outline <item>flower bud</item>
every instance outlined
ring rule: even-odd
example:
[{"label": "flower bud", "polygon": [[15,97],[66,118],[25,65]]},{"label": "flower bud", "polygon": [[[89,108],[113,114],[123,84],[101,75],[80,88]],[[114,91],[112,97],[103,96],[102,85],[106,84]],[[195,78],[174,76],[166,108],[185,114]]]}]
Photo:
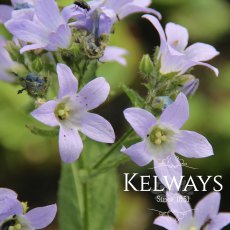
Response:
[{"label": "flower bud", "polygon": [[147,53],[145,56],[144,54],[140,63],[139,68],[139,69],[141,73],[142,74],[147,77],[151,75],[154,69],[154,66],[152,61],[149,55]]},{"label": "flower bud", "polygon": [[197,79],[192,75],[183,75],[187,77],[187,80],[183,86],[182,85],[181,92],[183,92],[187,97],[192,96],[193,96],[198,88],[199,84],[199,79]]}]

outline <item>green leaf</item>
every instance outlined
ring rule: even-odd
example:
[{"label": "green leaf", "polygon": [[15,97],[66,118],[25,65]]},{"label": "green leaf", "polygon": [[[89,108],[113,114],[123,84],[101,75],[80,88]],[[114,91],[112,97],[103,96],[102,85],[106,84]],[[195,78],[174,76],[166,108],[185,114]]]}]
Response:
[{"label": "green leaf", "polygon": [[39,136],[43,136],[47,137],[58,136],[59,132],[59,129],[57,128],[55,128],[51,130],[46,130],[38,128],[34,126],[28,125],[26,125],[26,129],[27,127],[31,132],[32,133]]},{"label": "green leaf", "polygon": [[59,198],[59,206],[60,210],[59,212],[60,230],[108,230],[113,229],[116,208],[117,194],[117,179],[115,170],[109,170],[109,172],[91,178],[86,182],[82,179],[88,176],[90,173],[89,169],[99,157],[107,148],[107,145],[93,142],[87,140],[84,144],[84,150],[81,154],[81,159],[70,165],[63,165],[62,170],[62,174],[60,183]]},{"label": "green leaf", "polygon": [[134,105],[132,106],[140,107],[144,107],[145,103],[145,101],[137,92],[132,89],[128,88],[126,85],[122,85],[122,88],[123,90],[129,98],[131,102]]}]

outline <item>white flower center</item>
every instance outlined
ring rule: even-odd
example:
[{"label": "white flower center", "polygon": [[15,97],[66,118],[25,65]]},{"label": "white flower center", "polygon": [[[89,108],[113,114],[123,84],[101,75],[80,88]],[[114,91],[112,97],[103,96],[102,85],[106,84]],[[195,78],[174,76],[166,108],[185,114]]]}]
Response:
[{"label": "white flower center", "polygon": [[62,103],[59,103],[56,107],[54,112],[56,117],[61,121],[62,121],[68,118],[70,113],[70,107],[64,102],[60,102]]}]

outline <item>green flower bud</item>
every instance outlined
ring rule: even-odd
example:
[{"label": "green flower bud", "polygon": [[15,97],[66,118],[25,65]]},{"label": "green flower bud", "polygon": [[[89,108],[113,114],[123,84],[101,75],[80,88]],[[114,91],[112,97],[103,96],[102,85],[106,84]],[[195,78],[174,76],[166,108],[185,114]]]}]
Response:
[{"label": "green flower bud", "polygon": [[140,63],[139,69],[141,73],[142,74],[146,77],[150,76],[153,72],[154,68],[153,62],[148,54],[145,55],[144,54]]}]

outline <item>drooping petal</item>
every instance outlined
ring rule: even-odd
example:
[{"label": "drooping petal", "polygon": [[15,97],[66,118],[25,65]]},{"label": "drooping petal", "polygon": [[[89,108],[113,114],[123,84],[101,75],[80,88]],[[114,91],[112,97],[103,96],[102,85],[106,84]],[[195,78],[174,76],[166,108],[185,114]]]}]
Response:
[{"label": "drooping petal", "polygon": [[161,42],[164,41],[166,42],[166,37],[163,29],[158,19],[155,17],[151,15],[146,14],[141,17],[144,18],[150,21],[154,27],[155,27],[159,34]]},{"label": "drooping petal", "polygon": [[180,129],[182,126],[187,120],[189,116],[189,106],[187,98],[183,93],[180,93],[177,97],[175,101],[164,110],[160,118],[160,122],[171,125],[173,127],[177,129]]},{"label": "drooping petal", "polygon": [[213,58],[218,55],[219,55],[219,52],[212,46],[208,44],[202,43],[195,43],[190,46],[185,50],[185,54],[187,57],[189,59],[193,61],[199,62],[202,61],[207,61]]},{"label": "drooping petal", "polygon": [[28,20],[22,19],[14,19],[7,21],[5,24],[6,28],[17,38],[23,41],[33,43],[43,44],[47,44],[48,40],[47,33],[44,29],[44,28],[33,22]]},{"label": "drooping petal", "polygon": [[23,53],[31,50],[42,49],[46,47],[46,44],[34,44],[30,45],[26,45],[20,49],[20,53],[23,54]]},{"label": "drooping petal", "polygon": [[91,81],[81,89],[81,90],[78,94],[79,101],[87,110],[91,110],[98,107],[100,105],[105,101],[109,94],[110,88],[110,87],[107,81],[102,77],[99,77]]},{"label": "drooping petal", "polygon": [[154,169],[157,176],[161,182],[169,191],[176,192],[180,189],[182,174],[182,168],[180,160],[173,154],[172,154],[163,160],[154,160]]},{"label": "drooping petal", "polygon": [[53,221],[55,217],[57,212],[57,208],[56,204],[52,205],[51,205],[43,207],[36,208],[31,210],[27,213],[25,215],[26,219],[29,221],[33,228],[37,229],[41,229],[46,227]]},{"label": "drooping petal", "polygon": [[173,23],[169,22],[171,23],[167,23],[165,30],[165,31],[167,38],[167,43],[172,47],[178,51],[181,52],[182,50],[183,52],[186,47],[188,43],[188,36],[189,38],[188,32],[186,28],[177,24]]},{"label": "drooping petal", "polygon": [[205,137],[195,132],[191,131],[181,130],[178,136],[178,140],[176,149],[177,150],[175,151],[183,156],[191,158],[201,158],[210,156],[214,154],[213,151],[211,144],[208,141]]},{"label": "drooping petal", "polygon": [[128,51],[124,49],[117,47],[111,46],[109,46],[105,49],[104,54],[99,60],[99,61],[104,62],[111,62],[115,61],[119,63],[120,64],[125,66],[127,63],[126,59],[123,56],[128,54]]},{"label": "drooping petal", "polygon": [[59,138],[59,148],[61,159],[66,163],[70,163],[78,159],[83,148],[83,144],[80,136],[77,130],[73,128],[68,128],[63,125],[61,127],[60,125]]},{"label": "drooping petal", "polygon": [[84,116],[82,120],[80,125],[80,129],[82,132],[84,134],[90,138],[97,141],[105,143],[114,143],[115,139],[115,136],[113,128],[109,122],[105,119],[102,117],[96,114],[87,112]]},{"label": "drooping petal", "polygon": [[60,25],[65,23],[65,22],[61,15],[60,15],[57,3],[53,0],[37,0],[35,6],[35,11],[36,15],[42,24],[46,27],[51,31],[55,31]]},{"label": "drooping petal", "polygon": [[59,123],[54,113],[55,109],[57,105],[57,102],[53,100],[51,100],[42,105],[37,109],[32,112],[31,114],[34,118],[43,123],[49,126],[58,126],[59,124]]},{"label": "drooping petal", "polygon": [[152,155],[150,154],[148,150],[145,142],[143,141],[138,143],[137,143],[126,149],[124,146],[121,150],[121,152],[122,152],[129,156],[136,164],[140,166],[144,166],[150,163],[153,159]]},{"label": "drooping petal", "polygon": [[124,115],[126,119],[138,135],[143,138],[146,138],[147,135],[149,130],[152,126],[156,124],[157,120],[154,115],[153,115],[149,112],[143,109],[139,108],[129,108],[125,110],[124,111]]},{"label": "drooping petal", "polygon": [[60,64],[57,64],[57,70],[59,85],[59,91],[58,98],[61,98],[67,95],[75,95],[77,91],[78,87],[78,81],[74,75],[73,74],[71,70],[67,65],[58,63]]},{"label": "drooping petal", "polygon": [[188,222],[190,222],[192,218],[192,210],[190,205],[184,197],[178,193],[167,192],[166,194],[167,196],[167,203],[170,210],[176,217],[179,222],[179,225],[184,225],[186,226]]},{"label": "drooping petal", "polygon": [[71,31],[68,25],[62,24],[64,25],[60,25],[56,31],[50,34],[49,35],[49,45],[47,49],[48,50],[53,51],[55,51],[59,48],[63,48],[64,49],[69,47],[71,39]]},{"label": "drooping petal", "polygon": [[195,220],[198,225],[199,229],[203,225],[210,219],[214,218],[218,213],[220,203],[220,199],[221,199],[220,193],[216,192],[212,192],[206,196],[200,201],[198,203],[195,207]]},{"label": "drooping petal", "polygon": [[178,230],[178,226],[179,227],[178,223],[174,218],[167,216],[161,216],[157,217],[154,221],[153,224],[163,227],[168,230]]},{"label": "drooping petal", "polygon": [[142,13],[153,14],[157,16],[160,20],[162,18],[161,14],[156,10],[151,8],[146,7],[152,2],[148,0],[135,0],[130,3],[126,4],[117,11],[119,12],[117,12],[120,19],[121,19],[131,14],[136,13]]},{"label": "drooping petal", "polygon": [[207,226],[207,230],[220,230],[224,227],[230,224],[230,213],[219,213],[217,216],[212,219],[211,223]]},{"label": "drooping petal", "polygon": [[11,19],[11,16],[13,9],[14,8],[8,5],[0,5],[0,23],[4,23],[10,19]]}]

